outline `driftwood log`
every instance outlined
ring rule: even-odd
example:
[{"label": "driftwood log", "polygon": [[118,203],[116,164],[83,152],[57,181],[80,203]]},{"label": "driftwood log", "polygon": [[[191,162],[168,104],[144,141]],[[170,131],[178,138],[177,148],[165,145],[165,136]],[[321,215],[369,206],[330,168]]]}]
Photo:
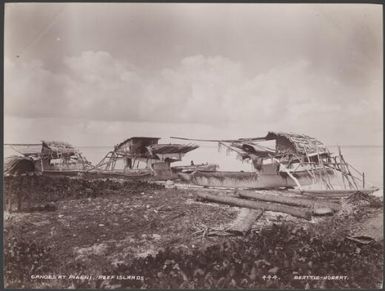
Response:
[{"label": "driftwood log", "polygon": [[306,208],[295,207],[291,206],[273,203],[257,201],[253,201],[244,199],[230,197],[218,195],[214,195],[205,193],[197,193],[198,197],[204,200],[212,201],[225,204],[241,207],[244,207],[254,209],[261,209],[267,211],[279,212],[289,214],[296,217],[303,218],[309,220],[311,219],[311,211]]},{"label": "driftwood log", "polygon": [[242,190],[237,192],[240,197],[247,198],[264,201],[290,205],[303,207],[314,208],[329,208],[337,212],[341,208],[340,204],[334,202],[324,201],[318,201],[316,200],[297,197],[289,197],[274,195],[265,194],[251,191],[246,191]]},{"label": "driftwood log", "polygon": [[364,189],[353,189],[329,190],[291,190],[292,192],[300,194],[307,194],[322,195],[329,196],[327,195],[334,196],[344,196],[352,194],[358,192],[366,194],[370,194],[378,190],[378,188],[368,188]]}]

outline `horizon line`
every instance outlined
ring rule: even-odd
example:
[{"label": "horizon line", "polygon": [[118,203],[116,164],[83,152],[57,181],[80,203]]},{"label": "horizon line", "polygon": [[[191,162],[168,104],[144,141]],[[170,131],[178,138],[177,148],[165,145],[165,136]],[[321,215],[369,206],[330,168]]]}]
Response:
[{"label": "horizon line", "polygon": [[[346,147],[383,147],[383,145],[363,144],[330,144],[324,146],[331,147],[339,147],[337,146]],[[41,145],[41,143],[4,143],[3,146],[34,146]],[[80,147],[110,147],[115,145],[75,145],[73,146]]]}]

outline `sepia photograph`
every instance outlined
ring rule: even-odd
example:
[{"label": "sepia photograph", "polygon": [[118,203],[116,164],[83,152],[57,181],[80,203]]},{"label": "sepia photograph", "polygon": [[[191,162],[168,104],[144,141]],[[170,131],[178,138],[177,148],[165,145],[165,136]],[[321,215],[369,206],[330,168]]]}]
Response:
[{"label": "sepia photograph", "polygon": [[257,289],[382,289],[384,276],[383,197],[383,6],[379,4],[346,3],[210,3],[6,2],[4,6],[3,179],[3,282],[6,289]]}]

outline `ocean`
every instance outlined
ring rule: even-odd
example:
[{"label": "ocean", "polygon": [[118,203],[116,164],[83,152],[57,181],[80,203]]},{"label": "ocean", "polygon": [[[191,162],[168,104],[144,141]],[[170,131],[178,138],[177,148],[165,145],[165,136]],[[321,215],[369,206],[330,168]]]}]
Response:
[{"label": "ocean", "polygon": [[[366,181],[368,186],[373,185],[383,188],[383,146],[341,146],[342,152],[346,161],[360,171],[365,173]],[[189,165],[193,160],[194,164],[207,163],[219,164],[219,170],[230,171],[252,171],[252,164],[238,160],[235,153],[231,152],[226,152],[226,148],[218,149],[216,143],[198,142],[199,148],[186,154],[181,162],[172,163],[174,166],[181,165]],[[78,148],[89,161],[95,165],[114,147],[99,146],[80,146]],[[4,156],[6,157],[17,153],[11,147],[10,146],[4,146]],[[333,146],[328,146],[329,150],[334,153],[338,153],[337,147]]]}]

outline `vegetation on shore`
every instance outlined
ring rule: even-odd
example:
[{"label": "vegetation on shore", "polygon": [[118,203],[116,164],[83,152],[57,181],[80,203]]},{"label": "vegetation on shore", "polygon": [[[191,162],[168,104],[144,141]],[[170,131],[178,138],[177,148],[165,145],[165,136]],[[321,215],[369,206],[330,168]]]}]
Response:
[{"label": "vegetation on shore", "polygon": [[[238,212],[236,208],[194,201],[194,195],[186,190],[167,189],[158,185],[137,181],[120,182],[111,180],[91,181],[80,179],[38,177],[28,192],[36,203],[55,202],[56,211],[24,212],[13,214],[5,222],[5,287],[12,288],[282,288],[379,288],[383,275],[383,241],[361,244],[346,239],[347,227],[365,215],[362,211],[355,211],[350,215],[331,218],[316,224],[275,220],[258,229],[253,229],[248,235],[240,237],[205,237],[195,234],[199,226],[214,228],[234,220]],[[92,279],[72,279],[60,280],[34,279],[30,276],[39,274],[90,275]],[[18,183],[10,183],[6,181],[6,191],[21,191],[12,187]],[[98,279],[101,274],[116,277]]]}]

